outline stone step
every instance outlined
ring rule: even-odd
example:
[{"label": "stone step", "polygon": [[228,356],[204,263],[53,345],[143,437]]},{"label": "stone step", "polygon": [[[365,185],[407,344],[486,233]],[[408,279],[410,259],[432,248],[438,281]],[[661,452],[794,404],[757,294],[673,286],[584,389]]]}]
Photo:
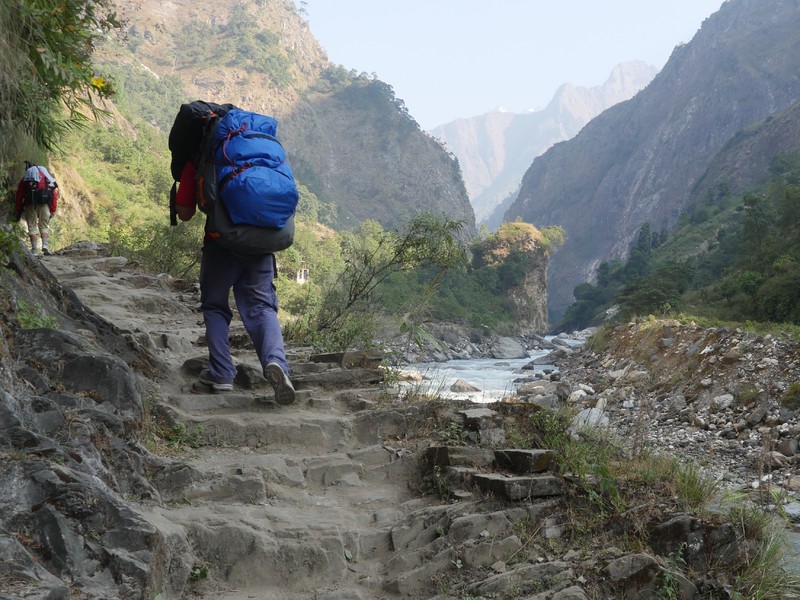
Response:
[{"label": "stone step", "polygon": [[[170,581],[175,582],[175,589],[165,590],[167,597],[179,597],[194,565],[201,563],[208,566],[210,578],[223,581],[231,588],[259,589],[260,597],[304,598],[303,591],[337,588],[337,584],[353,577],[354,571],[364,576],[378,571],[382,563],[391,552],[389,522],[382,526],[376,519],[381,513],[359,513],[346,508],[327,506],[273,506],[268,502],[245,505],[220,505],[197,507],[151,507],[144,512],[145,519],[161,531],[176,560],[171,562]],[[179,560],[182,555],[194,556],[193,563]],[[281,590],[284,596],[272,596],[271,592]],[[192,549],[185,547],[189,539]]]},{"label": "stone step", "polygon": [[[274,394],[271,389],[264,393],[236,391],[221,393],[207,393],[207,387],[199,383],[192,387],[199,393],[171,395],[168,399],[168,404],[185,411],[195,413],[202,413],[225,412],[233,410],[267,410],[281,408],[274,400]],[[323,403],[319,401],[315,402],[315,393],[309,390],[296,391],[296,400],[293,406],[304,406],[314,405],[318,407]],[[327,403],[329,409],[331,405],[330,398]]]},{"label": "stone step", "polygon": [[[204,447],[196,450],[193,457],[182,463],[167,463],[153,473],[152,479],[163,501],[262,503],[279,494],[293,497],[295,490],[319,489],[334,486],[344,489],[368,486],[375,487],[376,493],[382,484],[389,485],[399,477],[407,477],[416,471],[417,465],[378,445],[349,452],[302,458],[280,454],[261,454],[248,449],[245,453],[237,449]],[[365,499],[371,495],[360,492]]]},{"label": "stone step", "polygon": [[[384,372],[381,368],[367,367],[344,368],[335,364],[305,360],[290,364],[292,382],[296,390],[313,389],[338,389],[371,386],[384,383]],[[252,362],[252,356],[248,353],[246,357],[233,356],[237,372],[233,387],[240,390],[271,390],[270,385],[263,376],[261,366]],[[184,361],[179,372],[190,385],[195,383],[200,373],[207,365],[207,356],[195,356]]]},{"label": "stone step", "polygon": [[314,354],[309,356],[309,360],[316,363],[330,364],[334,364],[346,367],[363,367],[378,368],[386,357],[382,352],[376,351],[365,351],[338,352]]},{"label": "stone step", "polygon": [[518,501],[533,498],[539,498],[562,495],[565,489],[564,483],[561,478],[550,475],[518,476],[509,476],[499,473],[491,473],[487,474],[477,473],[472,476],[473,483],[481,490],[511,501]]},{"label": "stone step", "polygon": [[425,462],[431,467],[436,466],[444,467],[459,466],[490,469],[494,467],[495,461],[495,454],[492,449],[473,446],[434,446],[426,449],[424,457]]},{"label": "stone step", "polygon": [[494,451],[496,463],[500,469],[506,469],[516,474],[521,475],[544,472],[555,468],[555,454],[552,450],[542,449],[499,449]]},{"label": "stone step", "polygon": [[475,446],[433,446],[426,449],[424,459],[428,466],[451,467],[461,466],[474,468],[507,470],[518,475],[544,472],[555,468],[555,455],[552,450],[540,449],[494,449]]},{"label": "stone step", "polygon": [[[243,408],[233,406],[228,409],[218,409],[214,412],[195,412],[170,404],[162,406],[172,419],[185,425],[188,434],[198,436],[205,445],[223,447],[245,447],[256,449],[276,447],[301,453],[332,452],[378,442],[377,436],[365,427],[358,427],[357,438],[353,435],[353,425],[349,419],[323,412],[311,411],[296,406],[272,408],[267,407]],[[230,402],[235,404],[235,399]]]},{"label": "stone step", "polygon": [[293,375],[292,381],[297,389],[306,389],[311,388],[333,390],[382,384],[384,380],[384,371],[377,368],[333,368],[314,373]]}]

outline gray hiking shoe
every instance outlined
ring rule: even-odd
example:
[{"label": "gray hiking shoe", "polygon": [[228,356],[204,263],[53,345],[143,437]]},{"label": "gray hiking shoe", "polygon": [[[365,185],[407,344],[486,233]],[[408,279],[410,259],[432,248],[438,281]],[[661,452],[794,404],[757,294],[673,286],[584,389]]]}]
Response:
[{"label": "gray hiking shoe", "polygon": [[200,372],[199,379],[200,383],[211,387],[214,392],[228,392],[233,390],[233,386],[232,382],[228,382],[218,381],[212,377],[208,369],[204,369]]},{"label": "gray hiking shoe", "polygon": [[295,390],[287,374],[278,363],[273,362],[266,365],[263,370],[264,377],[268,380],[274,390],[275,396],[275,400],[278,404],[287,405],[294,403],[296,398]]}]

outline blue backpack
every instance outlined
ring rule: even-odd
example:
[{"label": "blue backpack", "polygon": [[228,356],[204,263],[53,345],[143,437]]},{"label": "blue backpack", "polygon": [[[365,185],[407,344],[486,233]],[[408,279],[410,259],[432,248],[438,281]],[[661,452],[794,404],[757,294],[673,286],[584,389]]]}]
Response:
[{"label": "blue backpack", "polygon": [[294,233],[294,215],[299,197],[294,177],[283,148],[276,138],[277,121],[272,117],[238,109],[231,109],[211,127],[202,146],[197,172],[198,208],[207,215],[206,229],[212,238],[232,251],[245,255],[259,255],[283,250],[292,244]]}]

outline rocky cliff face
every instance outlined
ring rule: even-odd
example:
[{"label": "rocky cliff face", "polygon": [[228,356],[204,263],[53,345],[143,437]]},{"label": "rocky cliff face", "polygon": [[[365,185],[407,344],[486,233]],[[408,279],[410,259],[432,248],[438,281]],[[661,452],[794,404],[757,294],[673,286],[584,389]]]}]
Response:
[{"label": "rocky cliff face", "polygon": [[630,100],[612,107],[589,123],[574,139],[558,144],[534,161],[524,177],[519,195],[505,216],[509,220],[519,217],[538,226],[562,225],[568,239],[551,261],[549,297],[552,312],[558,316],[571,301],[574,285],[590,279],[600,261],[625,256],[641,225],[648,221],[654,230],[672,225],[690,200],[692,191],[715,155],[737,132],[787,108],[800,94],[800,81],[795,70],[800,51],[800,12],[796,0],[730,0],[708,19],[690,43],[676,48],[666,66],[647,88]]},{"label": "rocky cliff face", "polygon": [[691,194],[690,202],[701,200],[708,191],[717,189],[724,184],[730,192],[735,194],[766,180],[773,159],[777,154],[796,152],[800,146],[800,102],[795,102],[785,110],[737,133],[714,157],[709,163],[705,173],[700,177]]},{"label": "rocky cliff face", "polygon": [[485,222],[498,205],[510,194],[516,192],[523,175],[534,159],[555,143],[571,138],[590,120],[608,108],[631,97],[649,83],[658,70],[640,61],[633,61],[617,66],[603,85],[591,88],[566,84],[560,87],[546,108],[522,114],[503,112],[493,112],[467,119],[460,119],[435,128],[430,133],[444,142],[446,146],[458,159],[470,199],[478,222]]},{"label": "rocky cliff face", "polygon": [[548,258],[540,251],[532,262],[535,267],[525,273],[523,281],[518,285],[508,290],[507,297],[513,308],[513,313],[518,323],[523,324],[525,330],[543,333],[548,330],[547,297],[547,268]]}]

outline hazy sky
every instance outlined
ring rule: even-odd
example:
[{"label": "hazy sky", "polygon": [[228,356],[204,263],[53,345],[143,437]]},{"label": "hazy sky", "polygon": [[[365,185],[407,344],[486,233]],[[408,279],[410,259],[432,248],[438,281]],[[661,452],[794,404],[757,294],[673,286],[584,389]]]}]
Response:
[{"label": "hazy sky", "polygon": [[427,130],[458,118],[478,115],[500,106],[515,113],[545,106],[561,83],[590,87],[602,84],[616,65],[631,60],[642,60],[661,69],[676,45],[690,41],[705,19],[720,8],[723,0],[496,0],[490,3],[485,0],[306,0],[306,17],[312,30],[333,63],[361,72],[373,73],[393,87],[397,96],[405,101],[411,115]]}]

